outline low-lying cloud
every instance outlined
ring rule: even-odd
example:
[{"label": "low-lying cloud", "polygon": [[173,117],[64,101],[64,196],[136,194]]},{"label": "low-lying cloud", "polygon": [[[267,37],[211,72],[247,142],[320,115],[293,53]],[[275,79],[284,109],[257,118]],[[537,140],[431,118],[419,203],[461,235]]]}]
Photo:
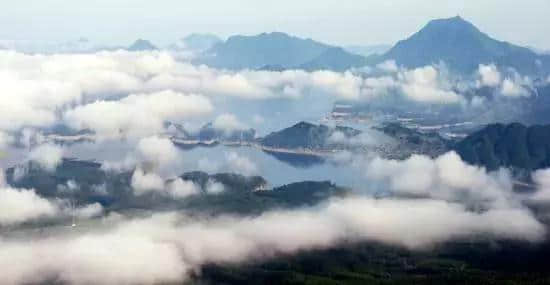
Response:
[{"label": "low-lying cloud", "polygon": [[[9,284],[19,284],[27,282],[38,282],[52,279],[75,284],[97,283],[108,284],[120,284],[176,282],[186,280],[192,272],[200,273],[200,266],[209,263],[238,263],[254,258],[263,258],[310,249],[325,248],[344,242],[373,241],[415,249],[420,249],[456,238],[505,238],[533,242],[542,239],[545,229],[528,211],[517,209],[490,210],[482,213],[470,212],[463,205],[429,199],[423,200],[376,199],[356,197],[332,200],[319,207],[268,212],[256,217],[240,217],[224,216],[202,220],[174,213],[160,214],[147,218],[116,221],[106,229],[82,229],[82,233],[59,234],[44,238],[32,238],[25,240],[4,240],[0,242],[0,265],[3,269],[3,281]],[[12,262],[13,255],[26,262]]]},{"label": "low-lying cloud", "polygon": [[111,138],[113,137],[140,136],[144,136],[156,134],[163,131],[165,121],[180,121],[191,117],[205,115],[212,111],[213,107],[208,99],[199,95],[186,95],[170,91],[163,91],[158,93],[130,95],[118,101],[100,101],[77,107],[66,112],[64,116],[64,120],[66,124],[78,130],[87,129],[93,130],[98,136]]},{"label": "low-lying cloud", "polygon": [[16,189],[6,186],[0,186],[0,206],[2,210],[0,213],[0,226],[10,225],[22,223],[27,221],[44,217],[50,217],[58,214],[58,209],[57,205],[37,195],[34,190],[22,189]]},{"label": "low-lying cloud", "polygon": [[[60,230],[44,236],[27,235],[25,239],[14,239],[7,236],[0,240],[0,265],[3,269],[4,282],[8,284],[21,284],[31,282],[56,281],[78,284],[94,283],[111,284],[142,284],[178,282],[188,280],[192,274],[200,274],[201,266],[211,263],[238,263],[308,250],[328,248],[351,242],[375,242],[417,250],[425,250],[435,245],[459,239],[477,240],[507,239],[528,242],[540,242],[546,238],[547,228],[523,203],[525,196],[514,194],[510,171],[487,172],[484,168],[468,165],[453,151],[434,159],[416,155],[406,160],[367,159],[362,163],[369,186],[384,193],[383,198],[375,198],[357,193],[341,198],[334,198],[316,206],[293,209],[271,210],[256,216],[215,215],[204,218],[191,213],[179,212],[154,213],[149,217],[122,218],[118,215],[90,221],[70,232]],[[69,209],[39,197],[30,190],[12,189],[8,191],[1,189],[0,195],[12,195],[0,200],[13,205],[25,204],[15,216],[0,216],[2,224],[15,224],[41,217],[70,213],[82,219],[99,216],[103,211],[101,205],[95,204]],[[137,167],[131,182],[136,195],[153,192],[179,199],[206,194],[214,195],[224,191],[223,185],[213,180],[208,181],[204,190],[194,183],[180,178],[168,180]],[[539,189],[528,197],[535,199],[548,199],[548,170],[535,172],[533,178]],[[167,154],[150,150],[163,143],[161,138],[153,137],[141,143],[142,158],[158,157]],[[238,160],[239,155],[230,153],[227,161]],[[11,259],[14,255],[24,262],[13,263]],[[0,177],[0,188],[8,188]],[[151,265],[151,260],[161,260]]]},{"label": "low-lying cloud", "polygon": [[512,193],[513,187],[511,175],[505,170],[489,173],[483,168],[467,164],[454,152],[449,152],[435,159],[419,155],[415,155],[403,161],[381,159],[377,158],[369,162],[366,167],[367,178],[374,182],[382,183],[382,188],[399,195],[433,198],[447,201],[460,202],[471,205],[490,207],[508,207],[512,205],[513,198]]},{"label": "low-lying cloud", "polygon": [[[387,61],[375,67],[376,73],[362,72],[358,70],[345,72],[289,70],[279,72],[247,70],[237,71],[220,70],[179,61],[167,52],[121,52],[101,52],[86,54],[31,55],[10,51],[0,51],[0,78],[3,83],[3,90],[0,94],[0,130],[16,131],[26,127],[47,127],[62,122],[76,129],[91,129],[100,136],[115,137],[133,136],[149,136],[163,131],[163,123],[167,120],[190,124],[190,120],[206,120],[205,115],[213,120],[221,114],[244,112],[241,108],[228,104],[229,100],[244,102],[283,100],[306,107],[323,105],[322,110],[328,112],[336,100],[369,101],[390,97],[409,103],[468,106],[480,102],[480,98],[470,99],[461,92],[485,85],[496,89],[498,93],[510,98],[529,96],[531,80],[512,71],[501,71],[494,65],[480,65],[477,78],[467,81],[449,73],[443,64],[416,68],[408,70],[399,66],[393,61]],[[242,127],[253,122],[247,122],[225,120],[225,127]],[[241,119],[243,114],[234,114]],[[263,110],[252,110],[254,114]],[[281,108],[278,112],[289,111]]]},{"label": "low-lying cloud", "polygon": [[63,148],[57,145],[53,144],[42,144],[32,149],[28,155],[29,160],[36,163],[43,168],[48,171],[54,171],[57,167],[62,161],[63,157]]},{"label": "low-lying cloud", "polygon": [[230,133],[234,131],[240,131],[248,129],[248,127],[238,119],[236,115],[227,113],[225,113],[216,117],[216,119],[214,120],[212,125],[215,129],[222,130],[225,132]]},{"label": "low-lying cloud", "polygon": [[7,184],[4,177],[4,171],[0,168],[0,207],[3,209],[0,212],[0,229],[5,226],[11,226],[42,219],[67,217],[73,215],[80,218],[89,218],[101,215],[103,211],[103,207],[98,203],[76,207],[66,200],[53,200],[47,199],[41,196],[33,189],[25,189],[15,188]]}]

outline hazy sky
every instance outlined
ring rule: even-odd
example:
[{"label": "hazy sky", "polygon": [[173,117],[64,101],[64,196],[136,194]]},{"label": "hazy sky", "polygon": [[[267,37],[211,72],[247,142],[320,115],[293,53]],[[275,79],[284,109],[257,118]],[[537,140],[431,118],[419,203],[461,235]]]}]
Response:
[{"label": "hazy sky", "polygon": [[454,16],[458,14],[471,21],[481,29],[496,38],[539,48],[550,49],[550,0],[465,0],[459,1],[429,0],[232,0],[82,0],[0,0],[0,39],[54,41],[76,39],[83,36],[95,42],[115,44],[127,44],[138,38],[146,38],[162,46],[192,32],[211,32],[224,37],[234,34],[252,34],[268,31],[281,31],[334,44],[364,44],[391,43],[408,36],[418,30],[430,19]]}]

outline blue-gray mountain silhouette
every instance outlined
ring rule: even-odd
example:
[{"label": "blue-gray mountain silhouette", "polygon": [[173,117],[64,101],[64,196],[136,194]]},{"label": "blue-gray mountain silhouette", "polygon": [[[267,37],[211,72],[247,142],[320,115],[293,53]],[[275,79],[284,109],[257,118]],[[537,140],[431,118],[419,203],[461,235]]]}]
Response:
[{"label": "blue-gray mountain silhouette", "polygon": [[471,73],[478,69],[479,64],[486,64],[493,63],[503,67],[512,67],[522,74],[543,75],[550,73],[550,56],[537,54],[527,48],[514,45],[507,42],[495,40],[461,17],[457,16],[452,18],[432,20],[422,29],[410,37],[399,42],[377,61],[393,59],[400,65],[412,68],[443,62],[452,70],[464,73]]},{"label": "blue-gray mountain silhouette", "polygon": [[364,64],[364,57],[351,54],[341,49],[309,39],[303,39],[278,32],[274,32],[251,36],[243,36],[239,35],[230,37],[227,41],[217,44],[206,52],[198,61],[213,67],[232,69],[272,69],[267,67],[277,67],[278,70],[283,69],[289,69],[307,67],[307,69],[331,69],[344,70],[357,65]]},{"label": "blue-gray mountain silhouette", "polygon": [[148,40],[138,39],[129,47],[128,48],[129,51],[145,51],[158,50],[158,48],[149,41]]}]

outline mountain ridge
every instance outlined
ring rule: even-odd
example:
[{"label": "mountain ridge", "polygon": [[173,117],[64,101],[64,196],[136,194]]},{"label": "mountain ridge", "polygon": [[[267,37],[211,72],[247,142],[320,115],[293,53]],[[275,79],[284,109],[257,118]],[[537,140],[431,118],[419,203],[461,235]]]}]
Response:
[{"label": "mountain ridge", "polygon": [[[216,68],[224,68],[236,70],[243,69],[252,69],[256,70],[276,66],[278,70],[283,69],[300,69],[306,67],[313,70],[321,69],[338,70],[344,70],[350,68],[351,63],[355,66],[357,61],[364,62],[364,57],[350,53],[341,48],[330,45],[310,39],[306,39],[279,32],[271,32],[251,36],[235,35],[228,38],[225,42],[221,42],[215,45],[204,53],[197,61]],[[337,59],[331,58],[331,56],[337,56]],[[323,59],[323,54],[327,57]]]},{"label": "mountain ridge", "polygon": [[450,68],[456,71],[470,74],[476,70],[480,64],[494,64],[504,67],[511,67],[524,74],[550,73],[550,56],[538,55],[528,48],[519,46],[503,41],[496,40],[480,30],[476,26],[462,18],[458,17],[431,20],[420,30],[409,37],[398,42],[378,60],[381,61],[393,59],[400,65],[410,68],[414,68],[443,62]]},{"label": "mountain ridge", "polygon": [[534,125],[528,127],[520,123],[502,124],[498,123],[489,125],[482,129],[468,136],[456,145],[455,149],[462,159],[468,163],[483,166],[490,170],[495,170],[502,167],[509,167],[517,169],[533,170],[550,167],[550,125]]},{"label": "mountain ridge", "polygon": [[158,48],[149,41],[147,40],[141,39],[137,39],[134,43],[127,48],[128,51],[151,51],[158,50]]}]

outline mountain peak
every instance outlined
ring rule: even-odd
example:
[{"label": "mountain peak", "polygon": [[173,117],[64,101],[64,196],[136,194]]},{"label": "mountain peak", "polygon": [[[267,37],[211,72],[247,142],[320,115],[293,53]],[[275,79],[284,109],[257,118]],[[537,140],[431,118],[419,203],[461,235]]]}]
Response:
[{"label": "mountain peak", "polygon": [[467,21],[463,19],[460,15],[457,15],[457,16],[449,18],[448,19],[448,20],[455,21],[460,21],[467,22]]},{"label": "mountain peak", "polygon": [[468,21],[459,16],[454,16],[456,17],[437,19],[433,20],[428,23],[420,32],[427,30],[443,30],[448,33],[453,34],[451,33],[466,32],[473,33],[473,34],[477,33],[481,33],[478,28]]},{"label": "mountain peak", "polygon": [[296,67],[317,57],[331,47],[325,44],[307,39],[303,39],[280,32],[271,32],[251,36],[239,35],[229,37],[226,41],[214,46],[206,52],[206,56],[203,58],[202,63],[216,67],[232,69],[256,69],[268,66]]},{"label": "mountain peak", "polygon": [[283,32],[279,32],[275,31],[274,32],[264,33],[261,34],[262,36],[275,37],[290,38],[291,36]]},{"label": "mountain peak", "polygon": [[127,49],[130,51],[143,51],[156,50],[159,49],[150,42],[150,41],[142,39],[138,39]]},{"label": "mountain peak", "polygon": [[429,22],[440,22],[461,23],[465,23],[472,24],[466,20],[459,15],[456,16],[447,18],[444,18],[434,19]]},{"label": "mountain peak", "polygon": [[172,45],[172,48],[179,49],[183,48],[184,49],[189,49],[197,51],[204,51],[209,49],[218,44],[224,42],[216,35],[212,34],[208,34],[192,33],[183,38],[177,43]]},{"label": "mountain peak", "polygon": [[[522,74],[534,74],[540,70],[535,63],[538,56],[528,49],[497,40],[482,32],[471,23],[459,16],[450,18],[436,19],[431,21],[419,31],[408,38],[399,42],[379,60],[394,60],[400,65],[410,68],[414,68],[444,62],[450,69],[467,74],[471,74],[477,70],[479,64],[495,64],[514,68]],[[517,58],[527,59],[519,62]]]},{"label": "mountain peak", "polygon": [[230,36],[227,41],[228,42],[238,42],[254,40],[267,41],[265,40],[274,41],[284,41],[297,40],[297,38],[283,32],[265,32],[255,35],[249,35],[251,36],[243,35],[238,35]]}]

